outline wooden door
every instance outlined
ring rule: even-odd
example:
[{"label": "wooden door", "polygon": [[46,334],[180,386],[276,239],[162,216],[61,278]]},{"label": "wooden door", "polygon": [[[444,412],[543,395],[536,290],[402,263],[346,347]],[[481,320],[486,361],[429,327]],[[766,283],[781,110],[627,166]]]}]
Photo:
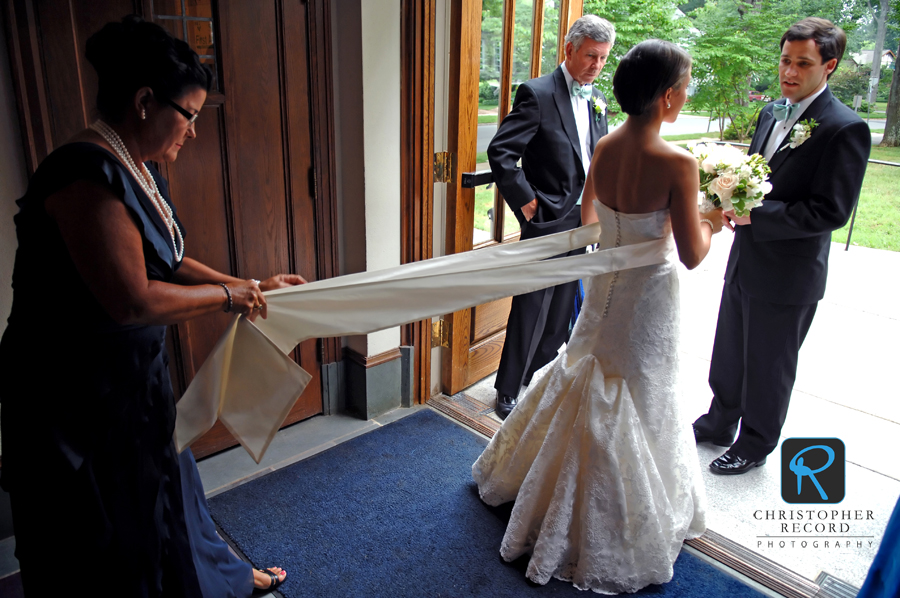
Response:
[{"label": "wooden door", "polygon": [[[279,272],[299,272],[310,281],[335,275],[333,212],[328,100],[310,83],[329,71],[327,45],[327,2],[292,0],[80,0],[13,0],[6,12],[12,59],[30,171],[56,146],[93,121],[97,78],[84,57],[84,41],[104,24],[135,11],[167,28],[174,35],[188,41],[215,73],[215,84],[196,123],[197,138],[183,148],[176,163],[160,165],[186,230],[186,254],[217,269],[242,278],[264,278]],[[206,359],[230,317],[222,312],[170,328],[169,343],[176,394],[180,394]],[[332,360],[338,354],[333,342],[310,340],[298,347],[293,358],[314,377],[287,418],[286,425],[323,411],[320,374],[322,357]],[[237,443],[219,423],[192,447],[198,458]],[[319,83],[330,90],[330,79]],[[326,51],[311,52],[311,45]]]},{"label": "wooden door", "polygon": [[[485,150],[499,123],[511,108],[515,90],[524,80],[552,73],[564,55],[562,40],[571,23],[581,16],[582,2],[578,0],[462,0],[452,3],[449,120],[449,151],[456,159],[455,175],[448,184],[446,254],[517,240],[519,236],[518,222],[495,188],[487,184],[472,188],[462,187],[462,173],[489,170]],[[507,298],[454,313],[444,319],[449,331],[449,349],[444,352],[442,367],[442,391],[452,395],[497,370],[502,349],[511,300]]]}]

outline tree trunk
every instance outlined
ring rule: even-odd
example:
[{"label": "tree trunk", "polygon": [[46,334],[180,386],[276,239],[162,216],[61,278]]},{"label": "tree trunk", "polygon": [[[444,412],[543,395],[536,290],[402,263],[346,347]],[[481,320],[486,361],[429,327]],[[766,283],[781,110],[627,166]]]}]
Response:
[{"label": "tree trunk", "polygon": [[886,121],[883,139],[880,146],[885,147],[896,147],[900,146],[900,73],[900,66],[895,64],[886,113]]},{"label": "tree trunk", "polygon": [[[875,47],[873,55],[872,68],[870,75],[870,86],[871,84],[871,78],[880,78],[882,54],[884,50],[884,43],[886,32],[886,28],[890,7],[889,0],[880,0],[880,6],[878,11],[873,10],[873,16],[877,24]],[[869,103],[876,102],[878,90],[878,86],[876,83],[872,88],[869,94]]]}]

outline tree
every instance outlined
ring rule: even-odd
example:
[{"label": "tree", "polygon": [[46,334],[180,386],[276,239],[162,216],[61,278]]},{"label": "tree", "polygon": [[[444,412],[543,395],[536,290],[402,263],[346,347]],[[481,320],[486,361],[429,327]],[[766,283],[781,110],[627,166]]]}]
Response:
[{"label": "tree", "polygon": [[720,131],[724,132],[724,120],[730,119],[738,139],[742,140],[751,134],[757,115],[763,104],[748,102],[748,94],[753,82],[776,71],[779,53],[779,41],[786,28],[795,20],[794,15],[784,11],[784,3],[773,0],[758,0],[752,3],[739,0],[721,0],[708,3],[691,13],[695,27],[702,33],[694,38],[692,47],[694,59],[694,77],[697,83],[697,93],[691,98],[692,104],[708,110],[720,120]]},{"label": "tree", "polygon": [[[881,72],[881,65],[882,55],[884,51],[884,43],[890,10],[890,5],[889,0],[878,0],[878,4],[873,7],[871,0],[867,0],[869,10],[876,27],[875,50],[874,48],[872,67],[872,77],[879,77]],[[868,100],[871,104],[876,101],[878,92],[877,85],[873,85]]]},{"label": "tree", "polygon": [[900,146],[900,76],[898,73],[899,69],[895,62],[891,87],[887,109],[887,117],[882,141],[880,146],[885,147],[896,147]]},{"label": "tree", "polygon": [[829,79],[828,84],[834,96],[844,103],[850,106],[857,95],[864,96],[867,90],[869,77],[867,72],[858,70],[848,61],[843,61]]},{"label": "tree", "polygon": [[612,86],[612,78],[621,57],[636,44],[647,39],[654,38],[673,42],[685,46],[688,36],[689,20],[676,16],[677,8],[675,0],[585,0],[583,14],[595,14],[612,22],[616,29],[616,42],[606,65],[597,81],[597,85],[604,93],[609,103],[610,122],[616,122],[624,118],[614,97]]}]

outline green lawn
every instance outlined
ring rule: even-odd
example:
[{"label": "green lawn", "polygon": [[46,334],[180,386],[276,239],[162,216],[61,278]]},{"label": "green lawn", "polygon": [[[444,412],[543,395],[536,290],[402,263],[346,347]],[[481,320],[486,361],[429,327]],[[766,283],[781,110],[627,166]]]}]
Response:
[{"label": "green lawn", "polygon": [[[872,164],[868,164],[851,239],[852,245],[895,251],[900,251],[900,196],[897,192],[900,187],[900,167]],[[900,148],[889,148],[873,147],[870,159],[900,163]],[[846,243],[849,224],[842,229],[834,232],[832,238],[834,242]]]},{"label": "green lawn", "polygon": [[478,124],[487,123],[497,123],[497,114],[482,114],[478,116]]},{"label": "green lawn", "polygon": [[[493,186],[488,190],[485,185],[475,188],[475,201],[474,228],[479,230],[491,232],[490,221],[487,215],[489,209],[493,208],[495,189]],[[504,206],[506,213],[504,225],[504,236],[519,230],[519,224],[515,217],[508,208]]]},{"label": "green lawn", "polygon": [[715,131],[708,133],[698,133],[674,135],[663,135],[662,138],[667,141],[675,141],[698,140],[701,138],[705,138],[709,139],[718,140],[719,135],[717,131]]}]

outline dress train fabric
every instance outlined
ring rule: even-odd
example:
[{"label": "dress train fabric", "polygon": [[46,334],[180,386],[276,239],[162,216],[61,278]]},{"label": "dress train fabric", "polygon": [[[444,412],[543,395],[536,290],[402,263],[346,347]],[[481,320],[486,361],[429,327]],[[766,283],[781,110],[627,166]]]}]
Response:
[{"label": "dress train fabric", "polygon": [[[526,576],[543,585],[552,577],[574,583],[576,587],[606,594],[638,591],[649,584],[669,582],[683,539],[700,536],[705,530],[705,497],[690,422],[680,414],[677,389],[678,281],[675,263],[670,261],[596,276],[590,282],[582,311],[565,351],[543,371],[473,466],[473,477],[486,504],[495,505],[516,501],[501,546],[501,555],[509,561],[531,553]],[[604,206],[598,208],[603,231],[600,247],[627,246],[657,238],[672,238],[668,210],[639,215],[620,214]]]},{"label": "dress train fabric", "polygon": [[305,339],[361,334],[437,316],[505,297],[549,287],[587,276],[665,262],[673,246],[669,237],[586,255],[547,259],[596,242],[600,234],[600,224],[595,224],[545,237],[419,262],[385,270],[343,276],[266,293],[269,319],[252,322],[236,316],[178,403],[175,436],[177,448],[182,450],[212,427],[218,417],[258,463],[277,430],[310,378],[287,354]]}]

